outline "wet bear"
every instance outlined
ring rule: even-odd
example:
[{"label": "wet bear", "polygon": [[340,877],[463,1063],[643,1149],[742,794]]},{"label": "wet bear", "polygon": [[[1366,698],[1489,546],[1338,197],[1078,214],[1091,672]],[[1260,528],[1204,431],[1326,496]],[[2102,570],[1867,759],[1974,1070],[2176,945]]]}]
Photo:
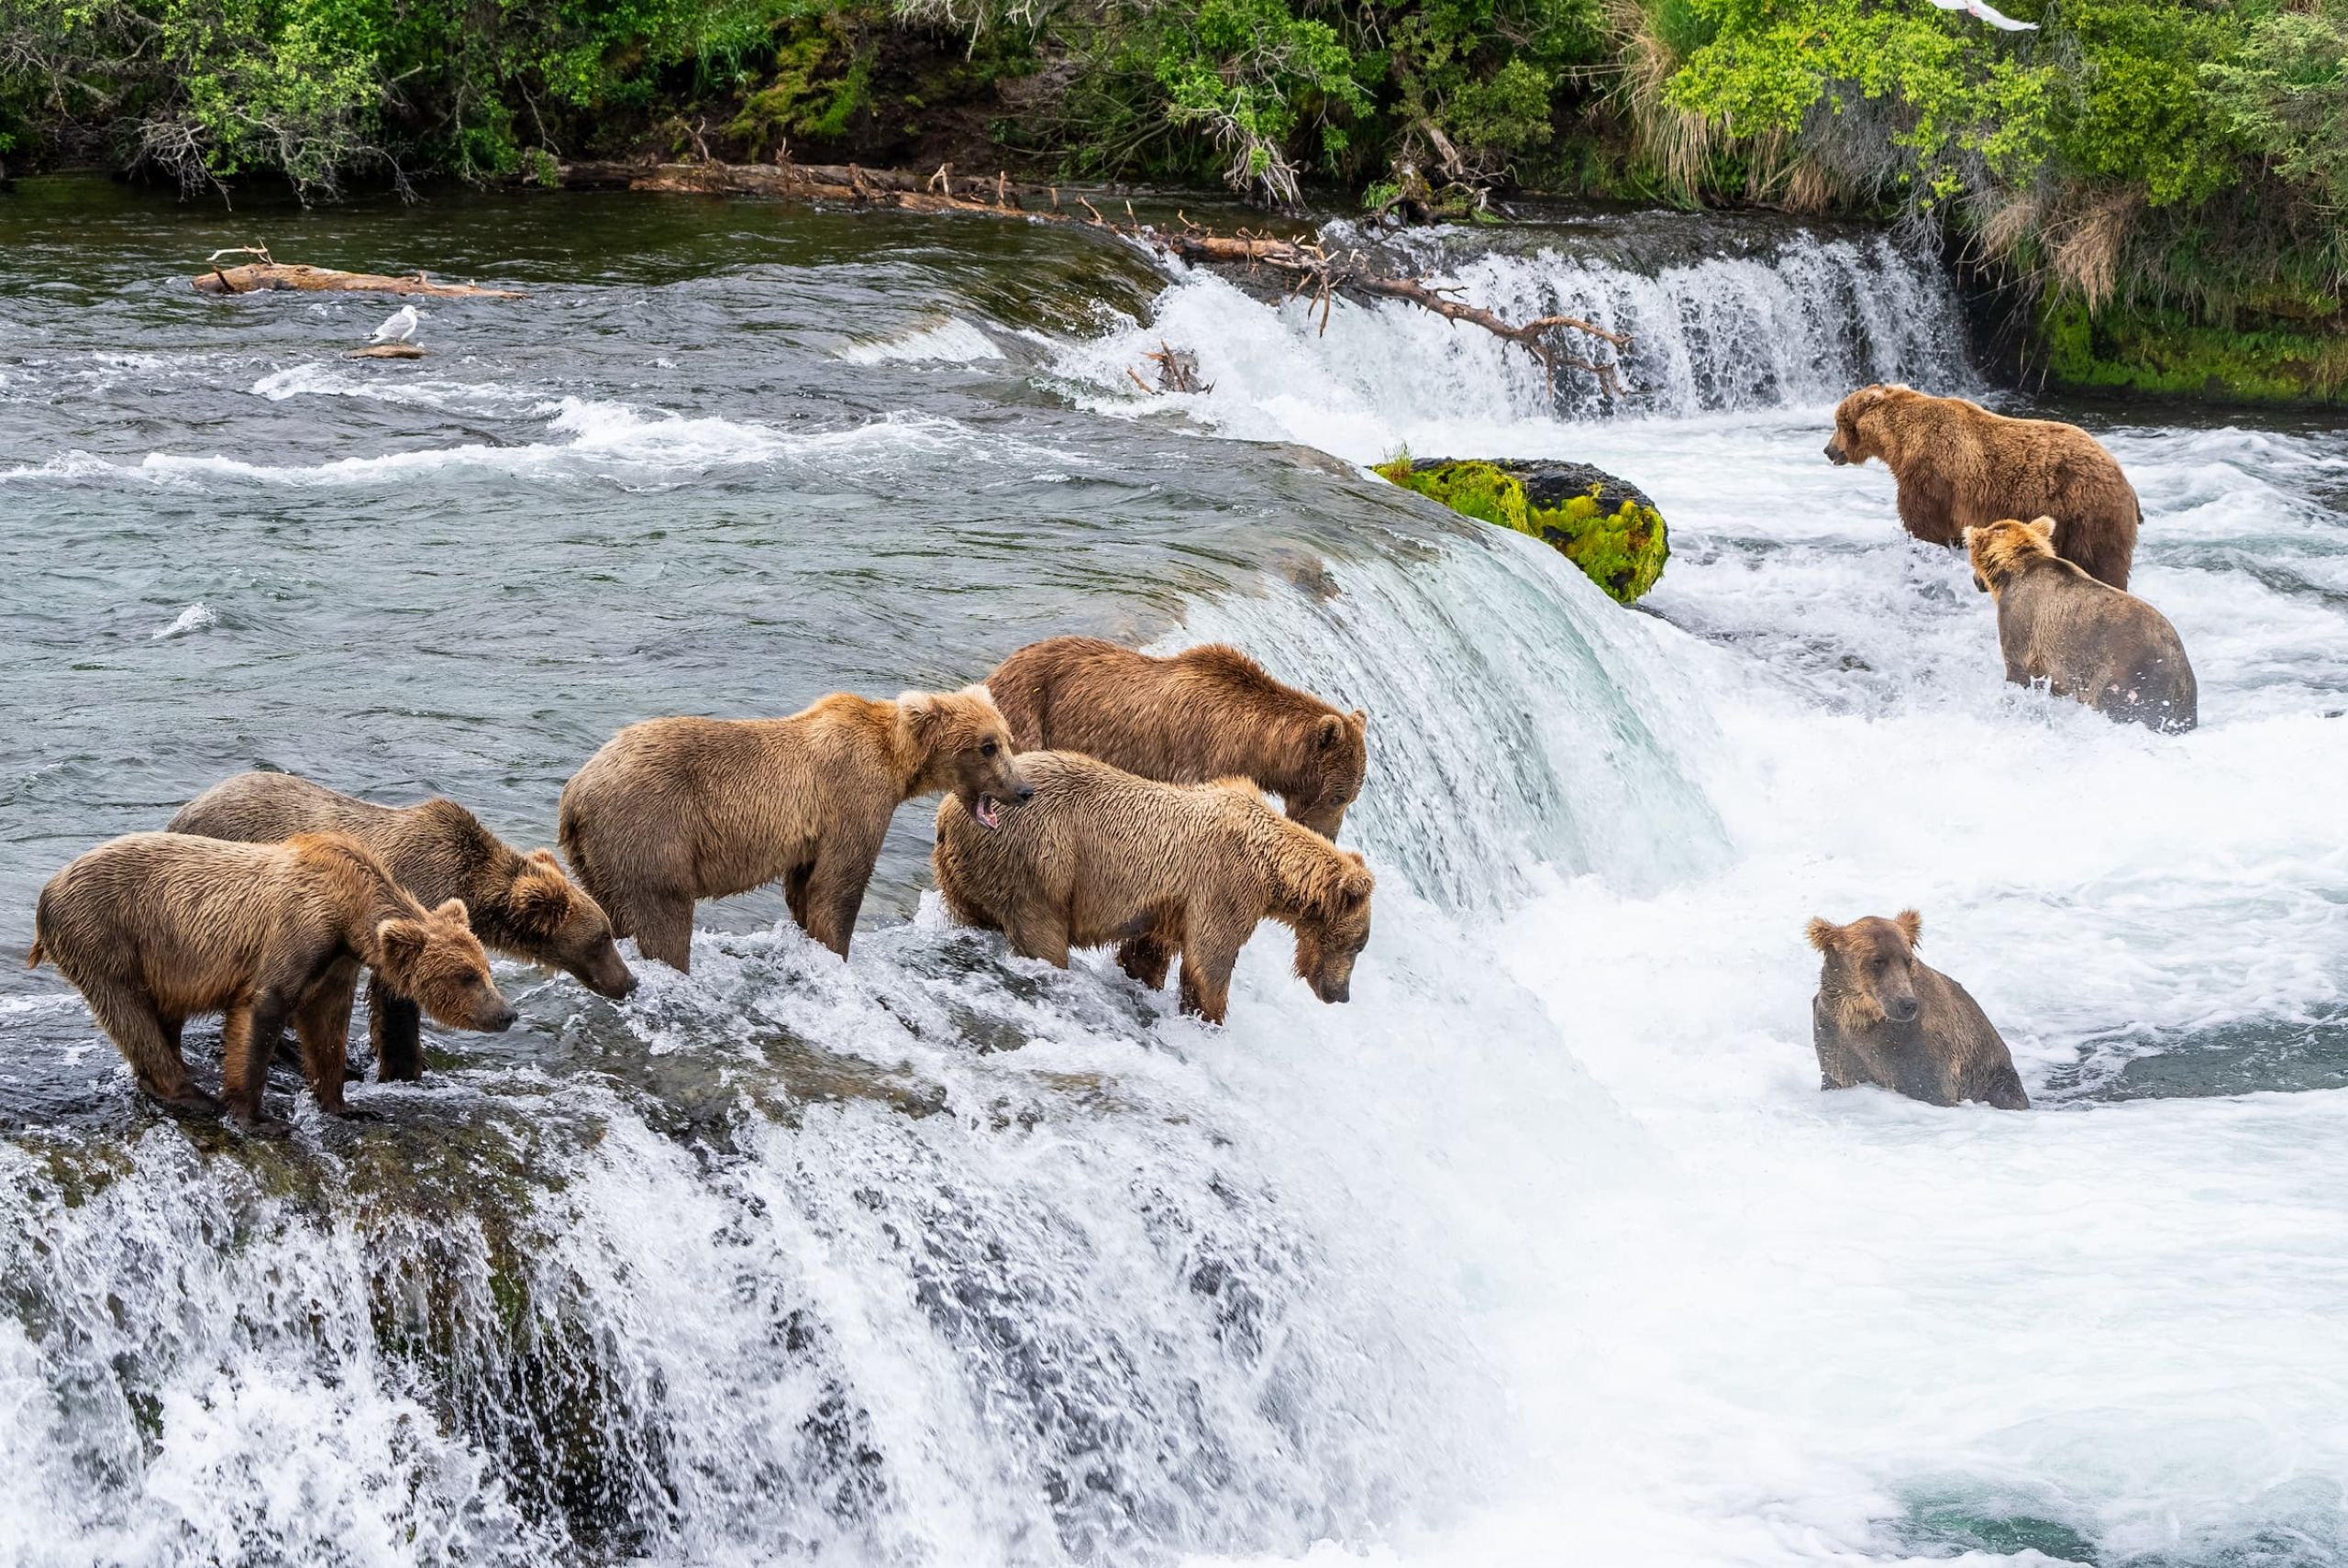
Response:
[{"label": "wet bear", "polygon": [[2054,520],[2042,517],[2028,525],[2010,519],[1966,530],[1977,586],[1996,599],[1999,641],[2008,681],[2026,686],[2043,680],[2052,693],[2073,697],[2116,721],[2141,723],[2162,733],[2189,732],[2198,725],[2198,682],[2178,635],[2165,615],[2143,601],[2097,580],[2055,553]]},{"label": "wet bear", "polygon": [[688,970],[693,902],[739,893],[781,879],[792,917],[814,938],[846,957],[859,907],[896,806],[917,796],[949,791],[979,823],[991,829],[1022,796],[1010,730],[984,687],[947,693],[906,692],[892,702],[836,693],[787,718],[738,721],[681,716],[647,721],[620,731],[567,783],[560,801],[558,837],[572,869],[623,935],[634,934],[646,956]]},{"label": "wet bear", "polygon": [[1172,955],[1180,953],[1181,1009],[1220,1024],[1226,1015],[1230,977],[1240,951],[1259,922],[1269,917],[1295,933],[1295,971],[1324,1003],[1347,1001],[1353,966],[1368,938],[1374,878],[1360,856],[1274,812],[1251,781],[1234,778],[1191,786],[1148,781],[1094,758],[1061,750],[1023,754],[1019,770],[1034,794],[995,831],[986,830],[957,799],[941,804],[933,865],[948,915],[963,923],[1005,932],[1018,953],[1065,967],[1070,948],[1125,943],[1119,958],[1132,977],[1153,988],[1163,985]]},{"label": "wet bear", "polygon": [[1099,639],[1066,635],[1029,645],[1005,658],[986,681],[1023,750],[1053,749],[1083,753],[1146,778],[1182,784],[1240,776],[1281,797],[1289,816],[1334,842],[1366,776],[1366,712],[1346,712],[1275,679],[1250,657],[1227,645],[1206,645],[1160,658]]},{"label": "wet bear", "polygon": [[2115,458],[2088,433],[2066,423],[2003,417],[1966,400],[1931,396],[1900,384],[1877,384],[1852,392],[1836,409],[1834,433],[1823,450],[1836,466],[1880,458],[1896,477],[1899,517],[1910,535],[1929,543],[1955,546],[1967,527],[2010,516],[2048,514],[2057,520],[2056,552],[2100,581],[2125,590],[2143,514],[2137,496]]},{"label": "wet bear", "polygon": [[1913,952],[1921,939],[1921,916],[1911,909],[1889,920],[1869,917],[1841,926],[1815,918],[1807,926],[1808,942],[1823,956],[1819,991],[1813,999],[1813,1039],[1824,1089],[1875,1084],[1929,1103],[1948,1107],[1977,1099],[2000,1109],[2027,1109],[2030,1103],[2003,1040],[1963,987],[1921,961]]},{"label": "wet bear", "polygon": [[[184,806],[168,823],[172,832],[244,842],[276,842],[303,833],[342,832],[359,840],[380,858],[401,887],[428,907],[457,899],[465,904],[473,933],[488,949],[523,960],[561,968],[604,997],[628,996],[637,984],[615,945],[610,922],[600,906],[568,878],[549,850],[523,853],[504,843],[461,805],[441,798],[402,808],[365,802],[293,775],[255,771],[226,779]],[[375,973],[370,978],[369,1018],[379,1080],[420,1078],[422,1059],[417,1008]],[[346,1020],[358,973],[354,965],[344,975]]]},{"label": "wet bear", "polygon": [[168,832],[121,836],[80,856],[50,878],[39,896],[31,964],[50,960],[82,993],[150,1096],[181,1109],[218,1109],[188,1077],[180,1043],[186,1018],[224,1013],[223,1098],[231,1115],[249,1124],[260,1119],[267,1068],[288,1021],[298,1031],[305,1076],[322,1110],[342,1113],[349,987],[344,965],[365,965],[448,1027],[499,1032],[516,1016],[495,988],[462,903],[453,900],[427,911],[360,843],[342,834],[304,834],[276,845],[238,844]]}]

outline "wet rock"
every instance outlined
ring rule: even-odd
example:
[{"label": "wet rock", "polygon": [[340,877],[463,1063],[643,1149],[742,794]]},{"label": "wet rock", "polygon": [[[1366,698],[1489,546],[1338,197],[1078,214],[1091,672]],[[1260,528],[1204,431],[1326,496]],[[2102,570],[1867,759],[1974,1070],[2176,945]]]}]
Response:
[{"label": "wet rock", "polygon": [[1669,556],[1667,528],[1650,498],[1634,485],[1593,466],[1572,462],[1437,458],[1416,460],[1404,457],[1375,469],[1387,480],[1433,498],[1459,513],[1541,539],[1574,562],[1618,602],[1632,603],[1656,584]]}]

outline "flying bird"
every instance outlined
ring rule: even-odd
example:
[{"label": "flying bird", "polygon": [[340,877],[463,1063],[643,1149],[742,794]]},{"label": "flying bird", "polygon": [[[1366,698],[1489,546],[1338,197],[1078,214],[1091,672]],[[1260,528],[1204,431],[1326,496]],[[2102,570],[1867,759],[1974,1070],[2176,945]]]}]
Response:
[{"label": "flying bird", "polygon": [[1952,11],[1963,11],[1993,27],[2007,31],[2037,30],[2039,24],[2014,20],[2003,15],[1983,0],[1929,0],[1936,8]]},{"label": "flying bird", "polygon": [[412,341],[416,332],[420,315],[413,304],[404,305],[382,323],[375,331],[371,340],[374,344]]}]

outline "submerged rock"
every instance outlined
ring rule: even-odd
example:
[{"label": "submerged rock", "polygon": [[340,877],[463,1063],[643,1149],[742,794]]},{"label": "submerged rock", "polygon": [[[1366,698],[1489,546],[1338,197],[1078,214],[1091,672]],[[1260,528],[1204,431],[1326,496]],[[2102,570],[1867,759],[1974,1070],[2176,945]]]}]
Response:
[{"label": "submerged rock", "polygon": [[1464,459],[1413,459],[1404,457],[1375,469],[1384,478],[1443,502],[1456,512],[1541,539],[1572,560],[1612,598],[1626,604],[1637,600],[1658,580],[1669,554],[1667,525],[1651,500],[1637,488],[1593,466],[1575,462]]}]

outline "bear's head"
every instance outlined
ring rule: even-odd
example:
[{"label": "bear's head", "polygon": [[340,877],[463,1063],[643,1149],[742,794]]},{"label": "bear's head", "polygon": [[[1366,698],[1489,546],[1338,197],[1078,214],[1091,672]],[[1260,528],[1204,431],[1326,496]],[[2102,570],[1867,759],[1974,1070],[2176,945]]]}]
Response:
[{"label": "bear's head", "polygon": [[500,1032],[512,1026],[517,1015],[494,987],[483,948],[471,929],[467,908],[461,900],[450,899],[430,911],[381,921],[373,933],[377,951],[368,959],[392,990],[415,1001],[429,1016],[448,1027],[490,1032]]},{"label": "bear's head", "polygon": [[1915,395],[1911,388],[1899,383],[1878,383],[1860,389],[1845,397],[1836,408],[1833,435],[1824,447],[1824,455],[1836,466],[1861,464],[1872,457],[1892,462],[1895,455],[1888,448],[1888,434],[1880,416],[1888,408]]},{"label": "bear's head", "polygon": [[1914,949],[1921,942],[1921,916],[1910,909],[1888,920],[1870,916],[1839,927],[1821,918],[1811,919],[1807,928],[1808,942],[1823,955],[1821,988],[1849,1030],[1860,1033],[1887,1021],[1904,1024],[1915,1021],[1922,1009],[1916,985]]},{"label": "bear's head", "polygon": [[1329,713],[1318,718],[1311,728],[1297,795],[1285,801],[1288,817],[1335,842],[1346,811],[1362,789],[1367,765],[1366,712],[1357,708],[1348,714]]},{"label": "bear's head", "polygon": [[1338,850],[1325,867],[1320,867],[1306,888],[1300,918],[1296,922],[1295,971],[1325,1004],[1348,1001],[1350,978],[1357,959],[1369,939],[1374,878],[1358,853]]},{"label": "bear's head", "polygon": [[1975,585],[1980,591],[1999,595],[2015,573],[2032,559],[2057,558],[2054,538],[2056,525],[2052,517],[2043,516],[2028,524],[2010,519],[1965,528],[1963,537],[1972,564]]},{"label": "bear's head", "polygon": [[515,875],[504,892],[494,936],[518,956],[562,968],[599,995],[616,999],[629,996],[637,983],[617,951],[609,917],[598,903],[567,877],[551,850],[541,848],[519,858]]},{"label": "bear's head", "polygon": [[1009,728],[985,685],[971,685],[953,693],[905,691],[897,700],[897,745],[901,755],[914,771],[909,796],[944,791],[954,795],[981,826],[998,828],[1002,808],[1031,798],[1034,789],[1020,779],[1013,758],[1014,745]]}]

